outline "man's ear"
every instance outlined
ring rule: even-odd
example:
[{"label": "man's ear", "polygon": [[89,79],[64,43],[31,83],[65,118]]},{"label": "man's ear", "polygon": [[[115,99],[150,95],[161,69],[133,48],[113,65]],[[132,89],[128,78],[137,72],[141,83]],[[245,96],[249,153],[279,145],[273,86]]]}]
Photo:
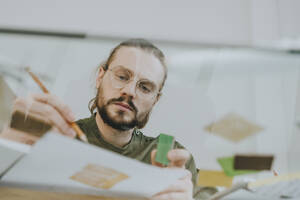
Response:
[{"label": "man's ear", "polygon": [[96,88],[98,89],[100,86],[101,81],[105,73],[104,69],[102,68],[104,67],[100,67],[99,70],[96,81]]},{"label": "man's ear", "polygon": [[156,97],[156,99],[153,105],[154,105],[158,102],[162,95],[162,93],[160,91]]}]

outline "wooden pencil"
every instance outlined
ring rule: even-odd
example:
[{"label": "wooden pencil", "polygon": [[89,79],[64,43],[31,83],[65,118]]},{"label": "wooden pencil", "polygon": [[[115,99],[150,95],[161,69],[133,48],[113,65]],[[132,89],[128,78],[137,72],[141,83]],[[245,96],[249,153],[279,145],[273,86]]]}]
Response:
[{"label": "wooden pencil", "polygon": [[[87,137],[86,136],[80,128],[75,122],[68,122],[73,129],[76,133],[79,139],[86,143],[88,143]],[[38,85],[42,90],[45,93],[50,93],[49,91],[43,84],[35,74],[31,71],[29,67],[26,67],[25,70],[29,73],[32,78]]]}]

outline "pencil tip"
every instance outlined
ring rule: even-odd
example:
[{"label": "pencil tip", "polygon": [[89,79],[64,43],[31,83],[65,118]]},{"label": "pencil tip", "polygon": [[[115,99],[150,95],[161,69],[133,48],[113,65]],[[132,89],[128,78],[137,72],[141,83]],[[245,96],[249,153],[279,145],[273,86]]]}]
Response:
[{"label": "pencil tip", "polygon": [[83,142],[88,143],[88,141],[86,135],[80,135],[80,138]]}]

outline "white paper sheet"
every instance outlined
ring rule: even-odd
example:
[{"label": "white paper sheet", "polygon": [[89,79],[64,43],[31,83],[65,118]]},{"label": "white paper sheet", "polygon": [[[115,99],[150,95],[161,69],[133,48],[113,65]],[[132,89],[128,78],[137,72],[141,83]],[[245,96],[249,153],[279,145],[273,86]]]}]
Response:
[{"label": "white paper sheet", "polygon": [[[32,149],[30,154],[27,155],[20,161],[3,178],[2,184],[11,185],[17,185],[30,188],[43,189],[50,191],[59,191],[75,193],[114,196],[125,196],[149,197],[164,189],[179,178],[184,176],[185,172],[180,169],[164,169],[145,164],[140,162],[91,145],[85,144],[79,141],[54,133],[48,133],[42,139],[38,141]],[[88,164],[95,164],[114,169],[129,176],[129,178],[118,183],[110,189],[100,189],[80,183],[70,179],[71,176],[84,168]]]},{"label": "white paper sheet", "polygon": [[30,146],[28,145],[18,143],[8,140],[0,138],[0,177],[17,161],[25,154],[29,152],[30,150]]},{"label": "white paper sheet", "polygon": [[300,173],[289,173],[291,174],[287,174],[274,177],[266,179],[259,180],[255,182],[251,183],[249,183],[249,188],[253,190],[255,194],[264,197],[271,199],[300,199]]}]

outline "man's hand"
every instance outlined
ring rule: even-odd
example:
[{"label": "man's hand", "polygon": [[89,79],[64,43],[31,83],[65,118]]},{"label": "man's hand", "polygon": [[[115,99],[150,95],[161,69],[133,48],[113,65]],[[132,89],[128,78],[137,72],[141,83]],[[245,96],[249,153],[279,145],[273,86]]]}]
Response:
[{"label": "man's hand", "polygon": [[[192,176],[191,172],[187,170],[186,171],[186,176],[178,180],[163,191],[160,192],[151,197],[151,200],[192,200],[193,198],[193,184],[191,180]],[[173,149],[168,152],[168,158],[170,161],[170,163],[168,167],[173,168],[185,168],[185,164],[188,160],[190,158],[190,154],[187,150],[183,149]],[[153,150],[151,153],[151,159],[152,165],[153,165],[161,167],[163,166],[161,164],[156,162],[155,159],[156,151],[158,150]]]},{"label": "man's hand", "polygon": [[15,100],[13,108],[14,111],[19,111],[25,113],[25,115],[29,115],[46,122],[50,124],[61,133],[67,136],[74,138],[76,135],[75,131],[71,127],[68,123],[75,121],[74,115],[69,107],[65,104],[57,97],[53,95],[49,94],[34,94],[24,98],[19,97]]}]

